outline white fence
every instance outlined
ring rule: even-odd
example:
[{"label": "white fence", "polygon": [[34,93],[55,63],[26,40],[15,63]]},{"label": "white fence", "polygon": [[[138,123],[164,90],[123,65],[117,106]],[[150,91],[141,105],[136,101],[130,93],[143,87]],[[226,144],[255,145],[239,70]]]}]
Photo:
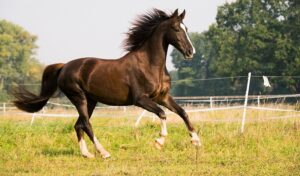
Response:
[{"label": "white fence", "polygon": [[[212,112],[228,110],[245,110],[245,118],[241,117],[240,121],[244,120],[244,126],[246,121],[246,114],[248,109],[252,110],[271,111],[286,112],[290,112],[294,114],[292,115],[278,116],[274,117],[270,117],[267,119],[282,119],[300,117],[300,111],[293,109],[286,109],[276,108],[276,104],[274,105],[275,107],[266,107],[262,102],[266,100],[277,99],[281,99],[283,100],[289,98],[300,98],[300,94],[295,94],[291,95],[267,95],[249,96],[247,101],[252,100],[252,104],[245,106],[240,102],[245,101],[245,97],[237,96],[199,97],[190,97],[190,99],[187,97],[175,97],[176,100],[185,100],[184,104],[189,104],[195,102],[201,102],[203,106],[197,106],[190,108],[185,111],[189,114],[192,114],[208,112]],[[33,123],[36,117],[60,117],[65,118],[78,116],[74,106],[70,104],[65,104],[55,103],[50,101],[45,107],[44,109],[37,113],[25,113],[18,111],[16,107],[14,107],[12,103],[0,103],[0,111],[3,114],[22,115],[31,116],[31,124]],[[135,124],[135,126],[138,126],[143,117],[149,117],[154,119],[158,117],[153,115],[153,114],[135,107],[121,107],[104,106],[100,107],[96,107],[96,110],[99,109],[106,111],[108,110],[113,112],[118,111],[123,111],[122,115],[120,116],[120,112],[118,115],[109,114],[102,111],[94,116],[98,117],[137,117]],[[68,110],[61,113],[51,113],[47,110],[50,106],[55,108],[52,109],[61,108],[67,108],[75,111],[71,114]],[[174,114],[167,110],[166,114]],[[216,122],[216,120],[211,120],[207,120],[208,121]],[[219,103],[224,103],[220,107]],[[227,121],[218,120],[221,122],[226,122]],[[230,122],[237,122],[235,119],[235,121],[231,120]],[[235,101],[234,105],[230,105]],[[132,109],[135,109],[133,114]]]},{"label": "white fence", "polygon": [[[175,97],[176,101],[181,104],[201,104],[204,106],[197,106],[190,109],[186,110],[187,113],[197,113],[239,109],[243,111],[242,115],[240,119],[241,123],[241,132],[243,132],[245,127],[247,111],[249,109],[254,110],[268,111],[291,112],[295,114],[291,115],[274,117],[268,118],[271,119],[288,118],[300,116],[300,111],[293,109],[284,109],[276,107],[270,107],[262,106],[262,102],[268,100],[277,99],[281,99],[281,103],[283,103],[285,99],[292,98],[299,98],[300,94],[280,95],[248,95],[251,77],[251,73],[249,73],[247,85],[247,89],[244,96],[217,96],[185,97]],[[16,110],[17,108],[11,103],[0,103],[0,111],[4,114],[19,114],[31,116],[31,124],[33,123],[36,117],[74,117],[78,116],[74,106],[70,104],[63,104],[49,101],[44,109],[37,113],[29,114],[31,113],[22,113]],[[138,126],[142,118],[146,116],[150,117],[155,118],[152,113],[148,113],[147,111],[135,108],[134,114],[132,110],[135,107],[123,107],[101,106],[97,106],[96,109],[111,110],[117,109],[123,111],[122,116],[126,117],[130,116],[137,117],[135,124],[135,126]],[[48,113],[46,109],[50,107],[74,109],[73,113],[70,113],[69,111],[61,113]],[[111,114],[100,113],[93,116],[102,117],[115,117]],[[167,110],[167,114],[171,114],[173,113]],[[249,106],[248,102],[252,102]]]}]

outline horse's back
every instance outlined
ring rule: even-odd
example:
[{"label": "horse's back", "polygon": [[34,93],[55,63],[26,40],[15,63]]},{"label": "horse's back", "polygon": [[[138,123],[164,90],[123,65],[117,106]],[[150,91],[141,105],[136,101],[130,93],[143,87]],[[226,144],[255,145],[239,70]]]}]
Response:
[{"label": "horse's back", "polygon": [[82,58],[71,61],[64,66],[59,77],[59,84],[60,88],[64,93],[64,90],[80,88],[84,93],[96,100],[103,103],[113,105],[128,105],[132,103],[129,90],[129,82],[126,70],[126,67],[121,59],[114,60],[110,60],[95,58]]}]

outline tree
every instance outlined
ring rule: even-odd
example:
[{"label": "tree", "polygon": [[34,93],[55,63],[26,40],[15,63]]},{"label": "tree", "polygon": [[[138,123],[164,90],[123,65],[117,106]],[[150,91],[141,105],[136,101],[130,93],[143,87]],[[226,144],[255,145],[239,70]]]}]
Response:
[{"label": "tree", "polygon": [[[191,39],[198,53],[190,65],[185,64],[178,60],[182,59],[177,51],[172,51],[173,61],[178,71],[178,78],[190,81],[182,81],[182,87],[177,86],[178,90],[174,92],[186,95],[195,95],[210,94],[215,91],[214,95],[219,94],[226,95],[228,91],[223,87],[227,87],[236,94],[244,93],[245,84],[233,79],[231,83],[219,82],[219,86],[213,85],[202,85],[191,81],[193,79],[212,77],[224,77],[228,76],[232,77],[246,75],[249,71],[256,75],[300,75],[300,55],[300,2],[296,0],[238,0],[233,3],[227,3],[219,8],[216,18],[216,23],[211,25],[208,31],[198,34],[191,34]],[[273,88],[267,93],[294,93],[300,91],[300,81],[289,77],[285,77],[280,80],[273,81]],[[252,90],[262,90],[262,84],[257,83]],[[216,90],[222,84],[223,90]],[[251,92],[255,94],[260,92]],[[206,91],[211,89],[211,92]]]},{"label": "tree", "polygon": [[0,20],[0,91],[0,101],[4,101],[8,98],[7,93],[10,92],[13,84],[31,83],[35,82],[40,79],[42,71],[42,65],[34,58],[35,50],[37,47],[35,43],[37,37],[24,30],[23,28],[17,25],[11,23],[5,20]]},{"label": "tree", "polygon": [[[216,19],[217,23],[217,29],[209,29],[210,37],[216,35],[220,41],[215,41],[218,49],[218,57],[214,59],[213,71],[221,75],[232,76],[245,75],[250,71],[256,75],[299,75],[298,68],[294,66],[299,63],[299,29],[293,26],[299,27],[300,12],[299,1],[293,0],[240,0],[231,4],[226,4],[219,8]],[[297,81],[290,78],[284,78],[275,82],[275,89],[272,90],[273,93],[293,93],[300,90]],[[259,84],[254,84],[257,85],[256,90],[259,90]]]}]

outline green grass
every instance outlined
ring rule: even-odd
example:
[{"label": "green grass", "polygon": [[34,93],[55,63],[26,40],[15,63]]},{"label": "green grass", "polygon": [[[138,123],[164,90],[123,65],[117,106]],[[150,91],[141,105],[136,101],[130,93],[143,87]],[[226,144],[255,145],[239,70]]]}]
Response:
[{"label": "green grass", "polygon": [[[241,135],[238,131],[241,125],[237,123],[222,123],[194,122],[199,132],[203,145],[199,150],[190,144],[190,138],[183,123],[168,123],[168,136],[165,147],[161,150],[157,150],[154,146],[154,139],[158,137],[160,129],[159,124],[144,120],[139,128],[133,128],[134,119],[118,118],[111,119],[105,118],[92,118],[95,134],[112,156],[110,159],[103,160],[98,153],[94,159],[86,159],[81,157],[73,125],[76,119],[72,118],[66,119],[40,118],[30,127],[30,119],[24,120],[15,120],[11,118],[0,117],[0,175],[280,175],[299,175],[300,171],[300,123],[299,119],[269,121],[263,122],[247,123],[245,133]],[[92,153],[96,153],[92,143],[88,142],[89,149]]]}]

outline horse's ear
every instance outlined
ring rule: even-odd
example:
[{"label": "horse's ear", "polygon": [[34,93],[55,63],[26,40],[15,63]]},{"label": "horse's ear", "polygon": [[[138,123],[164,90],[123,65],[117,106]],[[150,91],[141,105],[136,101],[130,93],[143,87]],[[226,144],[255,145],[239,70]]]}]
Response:
[{"label": "horse's ear", "polygon": [[180,15],[181,20],[183,20],[185,16],[186,12],[185,9]]},{"label": "horse's ear", "polygon": [[177,9],[173,12],[172,17],[178,17],[178,9]]}]

